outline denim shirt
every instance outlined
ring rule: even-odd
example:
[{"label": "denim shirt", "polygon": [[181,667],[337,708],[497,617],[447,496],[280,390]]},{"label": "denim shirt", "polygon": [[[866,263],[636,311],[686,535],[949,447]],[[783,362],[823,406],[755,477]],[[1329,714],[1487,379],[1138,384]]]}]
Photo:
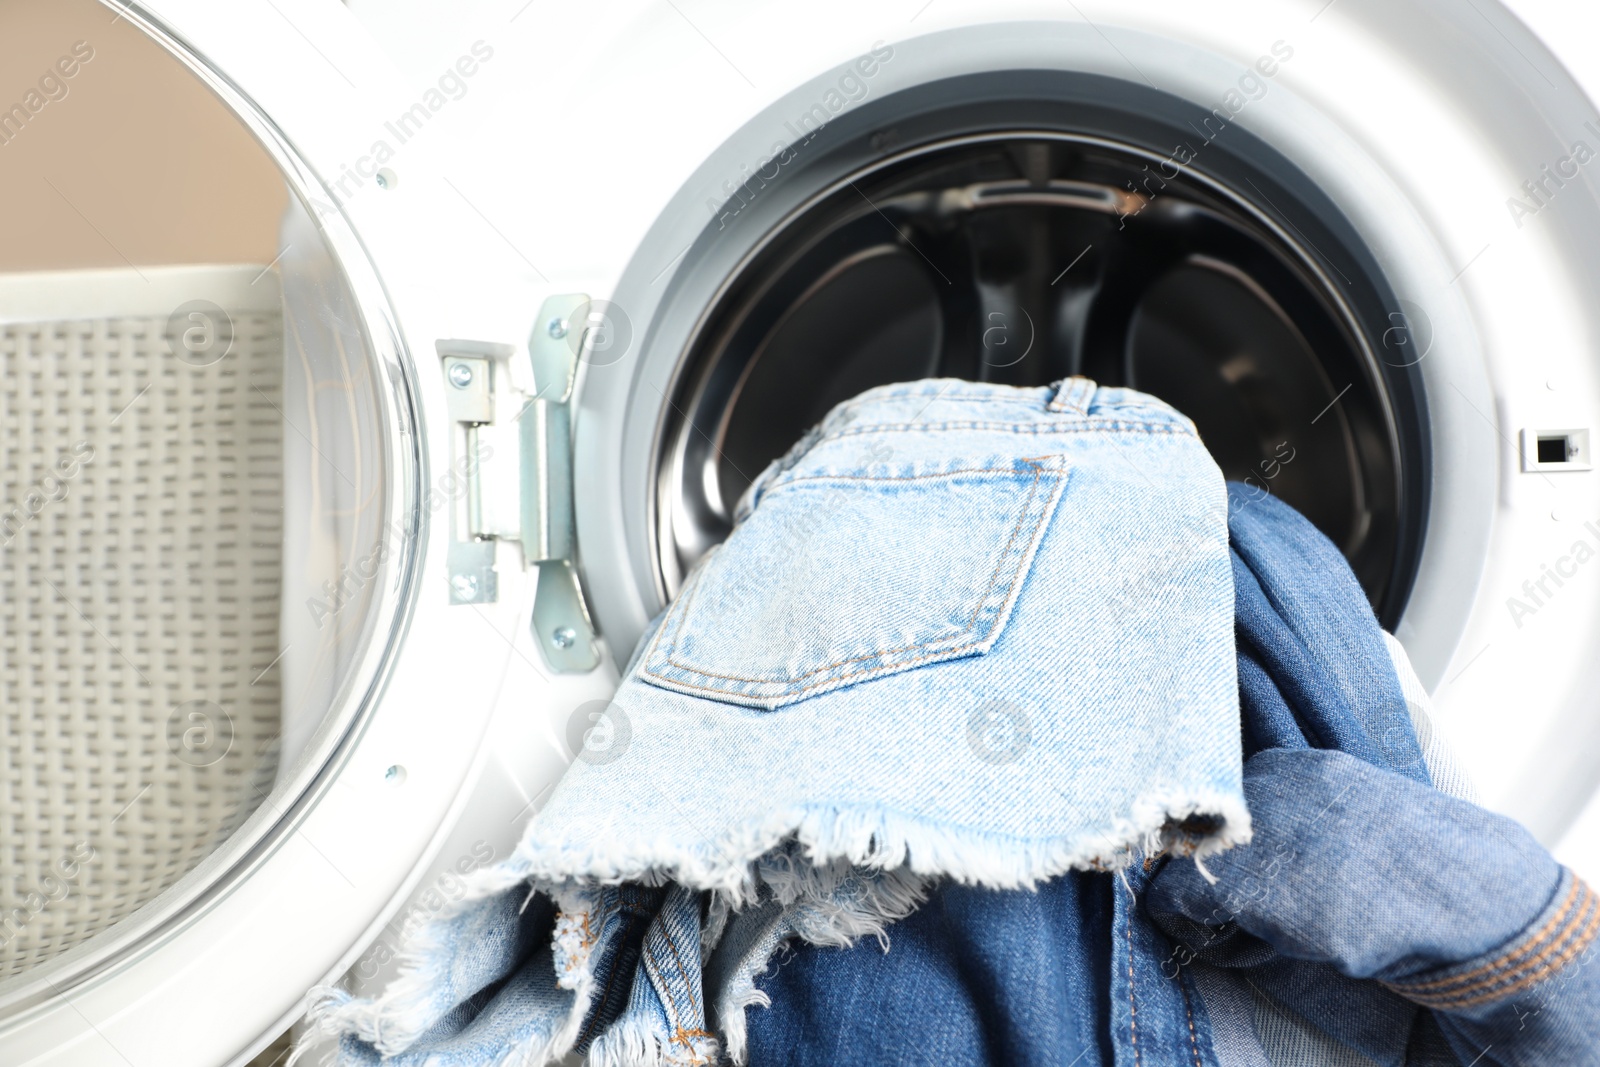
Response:
[{"label": "denim shirt", "polygon": [[[961,381],[926,381],[874,389],[840,406],[750,486],[728,541],[702,559],[641,645],[598,729],[503,865],[480,873],[463,902],[418,937],[400,979],[371,1001],[328,990],[314,1012],[323,1030],[340,1034],[346,1063],[539,1063],[583,1051],[591,1064],[740,1062],[749,1054],[746,1010],[770,999],[756,983],[782,945],[887,947],[893,928],[942,884],[1025,891],[1078,871],[1112,871],[1137,891],[1146,875],[1130,862],[1157,853],[1204,859],[1250,839],[1242,781],[1226,495],[1221,475],[1186,418],[1146,394],[1071,378],[1057,387],[1026,389]],[[1103,995],[1121,1022],[1091,1039],[1119,1062],[1215,1063],[1192,981],[1163,979],[1159,964],[1171,948],[1121,891],[1096,896],[1110,924],[1105,941],[1116,962]]]},{"label": "denim shirt", "polygon": [[[1178,942],[1178,958],[1241,976],[1253,989],[1326,1038],[1353,1064],[1522,1066],[1600,1064],[1599,897],[1514,821],[1434,788],[1404,693],[1362,591],[1335,547],[1287,504],[1230,484],[1246,792],[1254,820],[1253,842],[1216,859],[1204,877],[1188,864],[1162,863],[1143,905],[1155,924]],[[1324,1062],[1288,1055],[1285,1064]]]}]

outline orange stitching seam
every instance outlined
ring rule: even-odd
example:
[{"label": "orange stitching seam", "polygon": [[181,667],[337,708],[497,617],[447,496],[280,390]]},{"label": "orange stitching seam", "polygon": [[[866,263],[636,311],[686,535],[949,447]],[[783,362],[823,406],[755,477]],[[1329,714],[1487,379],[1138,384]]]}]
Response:
[{"label": "orange stitching seam", "polygon": [[705,1017],[699,1006],[693,988],[693,984],[690,980],[680,955],[667,925],[663,921],[660,925],[661,931],[673,956],[679,972],[691,1001],[691,1006],[702,1019]]},{"label": "orange stitching seam", "polygon": [[[1470,989],[1439,994],[1416,996],[1403,989],[1396,990],[1411,999],[1426,1006],[1457,1010],[1505,998],[1537,984],[1558,971],[1588,947],[1600,931],[1600,908],[1590,909],[1588,922],[1573,937],[1567,948],[1553,959],[1545,960],[1537,967],[1524,973],[1513,983],[1497,988],[1488,988],[1475,995],[1464,995],[1471,989],[1482,988],[1486,982],[1475,983]],[[1487,983],[1491,986],[1506,979],[1506,975],[1491,976]],[[1561,945],[1559,939],[1551,948]]]},{"label": "orange stitching seam", "polygon": [[[606,1005],[618,971],[617,960],[613,958],[599,1003],[592,1005],[594,1012],[574,1043],[579,1045],[585,1040],[594,1036],[593,1032]],[[630,912],[626,914],[627,929],[618,934],[619,939],[625,940],[636,917]],[[585,927],[587,930],[587,913],[585,913]]]},{"label": "orange stitching seam", "polygon": [[1193,1018],[1191,1001],[1189,992],[1183,983],[1180,967],[1180,972],[1174,980],[1178,982],[1184,1001],[1188,1023],[1189,1033],[1194,1059],[1195,1067],[1202,1067],[1198,1049],[1196,1030]]},{"label": "orange stitching seam", "polygon": [[583,937],[582,944],[585,949],[591,949],[595,942],[598,936],[591,930],[590,923],[590,911],[587,909],[582,912],[580,921],[583,932]]},{"label": "orange stitching seam", "polygon": [[[1493,981],[1498,975],[1487,973],[1525,966],[1519,959],[1539,948],[1551,931],[1570,920],[1575,901],[1587,894],[1588,886],[1579,878],[1574,876],[1568,894],[1557,911],[1531,938],[1519,939],[1516,948],[1464,974],[1413,984],[1397,984],[1397,988],[1403,988],[1410,992],[1423,993],[1487,975],[1486,981]],[[1532,963],[1549,951],[1551,946],[1547,946],[1533,959],[1525,962]]]},{"label": "orange stitching seam", "polygon": [[659,959],[651,945],[648,930],[641,946],[642,954],[653,966],[653,970],[662,978],[657,990],[666,1000],[665,1007],[669,1010],[674,1029],[681,1029],[683,1014],[678,1008],[670,990],[670,983],[666,981],[665,975]]},{"label": "orange stitching seam", "polygon": [[668,1040],[672,1043],[681,1043],[690,1048],[690,1064],[695,1065],[708,1064],[712,1061],[702,1057],[693,1050],[691,1038],[696,1037],[716,1038],[715,1035],[702,1030],[691,1030],[678,1027]]},{"label": "orange stitching seam", "polygon": [[[1134,957],[1131,920],[1127,920],[1125,924],[1128,948],[1128,968],[1130,1011],[1130,1024],[1131,1042],[1135,1057],[1135,1067],[1140,1067],[1141,1057],[1137,1041],[1137,1012],[1135,996]],[[1113,893],[1117,888],[1113,886]]]}]

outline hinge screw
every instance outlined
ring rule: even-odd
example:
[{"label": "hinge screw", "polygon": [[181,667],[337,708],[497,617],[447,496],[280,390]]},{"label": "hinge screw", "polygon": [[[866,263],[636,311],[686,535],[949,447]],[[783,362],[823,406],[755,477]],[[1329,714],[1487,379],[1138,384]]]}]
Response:
[{"label": "hinge screw", "polygon": [[452,588],[460,602],[471,603],[477,601],[479,586],[478,578],[474,575],[466,574],[459,574],[452,577],[451,582]]},{"label": "hinge screw", "polygon": [[470,385],[474,377],[472,368],[468,364],[459,362],[451,364],[448,371],[448,378],[451,384],[459,389],[465,389]]},{"label": "hinge screw", "polygon": [[575,644],[577,636],[576,631],[571,627],[564,626],[556,629],[551,636],[551,640],[558,648],[567,649]]},{"label": "hinge screw", "polygon": [[556,339],[564,338],[568,331],[568,326],[567,321],[559,317],[551,319],[547,326],[547,331],[550,337]]}]

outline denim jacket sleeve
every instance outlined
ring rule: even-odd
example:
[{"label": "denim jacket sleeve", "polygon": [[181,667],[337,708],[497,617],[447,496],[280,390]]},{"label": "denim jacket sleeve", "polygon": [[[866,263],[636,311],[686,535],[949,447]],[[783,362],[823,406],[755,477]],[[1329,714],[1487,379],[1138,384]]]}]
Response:
[{"label": "denim jacket sleeve", "polygon": [[1350,979],[1374,979],[1392,992],[1433,1012],[1460,1062],[1490,1065],[1600,1064],[1600,967],[1594,966],[1600,929],[1600,896],[1555,860],[1516,822],[1335,750],[1270,749],[1246,763],[1245,790],[1255,824],[1253,841],[1207,862],[1212,883],[1192,863],[1171,860],[1154,880],[1145,905],[1152,918],[1198,957],[1232,965],[1250,958],[1252,943],[1292,959],[1328,965]]}]

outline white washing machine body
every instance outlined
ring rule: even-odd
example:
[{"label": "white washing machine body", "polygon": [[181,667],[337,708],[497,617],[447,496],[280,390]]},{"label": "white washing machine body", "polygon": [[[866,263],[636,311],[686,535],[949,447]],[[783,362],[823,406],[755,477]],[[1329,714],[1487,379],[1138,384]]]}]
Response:
[{"label": "white washing machine body", "polygon": [[[390,383],[395,512],[416,526],[415,550],[390,571],[381,634],[361,665],[341,727],[320,738],[320,761],[289,796],[157,902],[102,937],[96,952],[0,999],[0,1064],[241,1064],[303,1012],[307,989],[334,980],[371,991],[392,974],[401,937],[459,892],[459,875],[504,856],[564,765],[573,711],[611,692],[622,660],[669,586],[653,558],[651,467],[680,333],[743,253],[708,238],[733,205],[781,195],[786,156],[819,106],[830,121],[938,80],[997,71],[1079,71],[1153,89],[1227,115],[1304,172],[1350,222],[1392,288],[1429,324],[1420,363],[1432,450],[1425,540],[1398,633],[1437,701],[1437,718],[1493,806],[1522,818],[1569,863],[1600,877],[1600,656],[1600,570],[1574,545],[1600,546],[1600,475],[1579,464],[1541,468],[1531,434],[1600,432],[1600,181],[1600,58],[1583,46],[1600,34],[1600,12],[1551,0],[1453,5],[1423,2],[1060,4],[937,0],[894,5],[481,4],[462,11],[413,10],[400,28],[360,4],[164,2],[107,13],[144,24],[245,118],[317,211],[367,313],[366,330]],[[495,597],[463,604],[448,531],[426,511],[427,493],[460,457],[447,355],[487,360],[531,396],[547,299],[580,292],[615,302],[631,324],[632,344],[617,358],[579,364],[572,435],[578,556],[603,644],[593,671],[555,670],[532,619],[538,571],[511,537],[494,543]],[[377,43],[405,39],[403,66]]]}]

